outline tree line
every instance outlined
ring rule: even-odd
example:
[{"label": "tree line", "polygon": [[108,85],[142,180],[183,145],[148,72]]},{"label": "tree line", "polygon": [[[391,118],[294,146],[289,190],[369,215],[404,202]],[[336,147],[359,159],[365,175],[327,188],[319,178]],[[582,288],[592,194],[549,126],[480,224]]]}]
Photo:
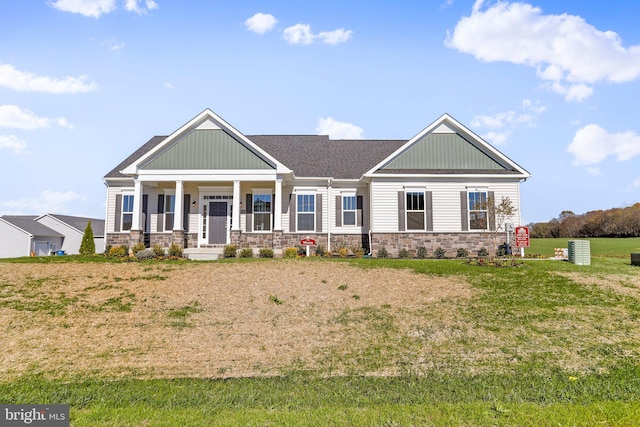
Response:
[{"label": "tree line", "polygon": [[567,210],[561,212],[559,217],[546,222],[534,223],[529,225],[531,236],[533,238],[579,238],[602,237],[640,237],[640,202],[628,207],[593,211],[578,215]]}]

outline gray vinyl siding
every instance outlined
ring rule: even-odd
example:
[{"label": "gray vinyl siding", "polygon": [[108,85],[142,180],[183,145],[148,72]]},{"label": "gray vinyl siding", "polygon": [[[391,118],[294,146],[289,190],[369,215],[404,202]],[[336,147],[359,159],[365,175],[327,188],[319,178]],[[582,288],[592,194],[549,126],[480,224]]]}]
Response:
[{"label": "gray vinyl siding", "polygon": [[228,134],[222,130],[195,130],[143,166],[142,170],[267,170],[275,168]]}]

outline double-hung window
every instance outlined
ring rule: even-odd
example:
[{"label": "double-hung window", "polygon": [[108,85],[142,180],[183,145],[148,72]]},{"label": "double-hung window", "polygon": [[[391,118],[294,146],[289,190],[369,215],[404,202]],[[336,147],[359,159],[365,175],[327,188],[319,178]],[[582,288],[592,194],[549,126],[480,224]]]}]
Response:
[{"label": "double-hung window", "polygon": [[175,194],[165,194],[165,204],[164,211],[165,219],[164,221],[165,231],[169,231],[173,230],[174,226],[175,208]]},{"label": "double-hung window", "polygon": [[357,203],[355,195],[343,195],[342,200],[342,225],[347,226],[356,226],[356,219]]},{"label": "double-hung window", "polygon": [[407,230],[425,230],[425,193],[422,191],[406,191],[406,226]]},{"label": "double-hung window", "polygon": [[315,231],[315,194],[297,194],[297,231]]},{"label": "double-hung window", "polygon": [[488,215],[487,192],[481,191],[468,191],[469,215],[469,230],[488,230]]},{"label": "double-hung window", "polygon": [[272,194],[259,194],[253,193],[253,211],[254,231],[267,231],[271,230],[271,221],[272,199]]},{"label": "double-hung window", "polygon": [[132,226],[133,215],[134,205],[134,196],[125,194],[122,198],[122,210],[121,231],[126,231],[131,230]]}]

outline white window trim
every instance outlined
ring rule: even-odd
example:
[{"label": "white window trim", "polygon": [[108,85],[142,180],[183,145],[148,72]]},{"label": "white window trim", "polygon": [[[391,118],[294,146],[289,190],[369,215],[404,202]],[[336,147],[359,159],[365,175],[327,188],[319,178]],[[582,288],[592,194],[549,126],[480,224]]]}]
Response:
[{"label": "white window trim", "polygon": [[[489,214],[488,209],[481,210],[471,209],[469,197],[470,193],[485,193],[485,200],[488,200],[489,194],[488,188],[467,188],[467,194],[468,214],[467,212],[468,229],[470,232],[485,231],[489,231]],[[472,212],[485,212],[486,216],[486,228],[483,229],[479,228],[472,228],[471,224],[471,220]]]},{"label": "white window trim", "polygon": [[[274,212],[268,212],[270,219],[270,230],[256,230],[255,227],[255,201],[254,196],[267,195],[271,196],[271,202],[273,207],[274,199],[273,194],[274,190],[267,188],[256,188],[252,190],[252,215],[254,215],[253,226],[252,233],[272,233],[273,225],[273,220]],[[260,212],[260,214],[264,214],[264,212]]]},{"label": "white window trim", "polygon": [[[164,228],[163,232],[166,233],[172,233],[173,231],[173,224],[170,230],[167,229],[167,208],[166,210],[167,198],[169,196],[174,196],[174,199],[175,197],[175,189],[164,189],[164,195],[163,218],[163,228]],[[175,198],[174,200],[174,211],[172,212],[174,217],[174,221],[175,223]]]},{"label": "white window trim", "polygon": [[[358,219],[357,216],[357,197],[356,192],[346,192],[341,194],[341,199],[342,223],[342,227],[351,228],[357,228]],[[344,199],[347,197],[353,197],[354,199],[355,205],[353,210],[344,210]],[[354,224],[345,224],[345,212],[354,212]]]},{"label": "white window trim", "polygon": [[[293,194],[296,198],[296,213],[295,217],[296,223],[296,232],[305,233],[315,233],[316,229],[316,213],[317,207],[316,205],[317,201],[316,192],[297,192]],[[300,205],[297,198],[299,196],[313,196],[314,204],[314,208],[312,212],[303,212],[299,211]],[[300,230],[299,223],[299,215],[301,213],[306,215],[313,214],[313,230]]]},{"label": "white window trim", "polygon": [[[416,189],[408,188],[405,191],[405,227],[407,232],[412,232],[427,231],[426,205],[426,190],[423,188]],[[423,210],[410,210],[407,201],[407,193],[418,193],[422,194],[423,200]],[[423,212],[423,228],[419,229],[409,229],[409,212]]]},{"label": "white window trim", "polygon": [[[117,230],[117,232],[125,233],[129,233],[131,229],[126,230],[122,227],[124,227],[124,217],[125,213],[130,214],[132,215],[132,223],[133,225],[133,209],[135,209],[135,195],[133,191],[127,191],[121,193],[122,197],[122,200],[120,216],[120,230]],[[129,213],[129,211],[125,212],[124,208],[125,204],[125,196],[131,196],[133,199],[133,204],[132,209]]]}]

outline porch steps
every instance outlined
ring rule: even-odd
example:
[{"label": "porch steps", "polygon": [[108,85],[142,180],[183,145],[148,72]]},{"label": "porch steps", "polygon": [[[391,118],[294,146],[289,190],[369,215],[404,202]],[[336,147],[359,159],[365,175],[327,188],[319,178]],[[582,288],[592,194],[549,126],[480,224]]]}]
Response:
[{"label": "porch steps", "polygon": [[194,260],[215,260],[223,258],[224,247],[213,247],[211,248],[190,248],[184,249],[184,256],[189,259]]}]

